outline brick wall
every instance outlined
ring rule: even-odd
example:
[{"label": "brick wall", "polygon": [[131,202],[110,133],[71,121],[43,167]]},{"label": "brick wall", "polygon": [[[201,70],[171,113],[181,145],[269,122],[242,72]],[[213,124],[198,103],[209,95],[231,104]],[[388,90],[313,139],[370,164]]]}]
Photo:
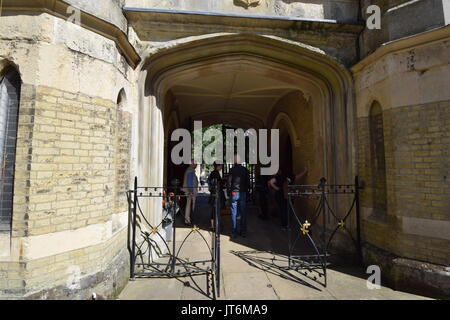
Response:
[{"label": "brick wall", "polygon": [[[126,230],[118,234],[110,241],[101,244],[48,257],[31,261],[25,264],[24,281],[26,294],[26,298],[33,299],[73,299],[89,297],[93,291],[111,297],[118,295],[128,279],[128,253],[126,249]],[[100,284],[100,289],[93,289]],[[105,288],[109,286],[112,288]]]},{"label": "brick wall", "polygon": [[126,247],[126,230],[122,230],[109,241],[97,245],[58,254],[34,260],[15,262],[0,262],[0,299],[18,299],[22,298],[33,299],[86,299],[94,292],[113,298],[118,295],[128,280],[129,262]]},{"label": "brick wall", "polygon": [[127,202],[125,190],[130,190],[130,166],[131,124],[131,117],[129,113],[119,109],[117,111],[117,120],[115,134],[116,145],[115,146],[115,199],[115,212],[122,212],[127,210]]},{"label": "brick wall", "polygon": [[[37,87],[31,146],[28,149],[30,182],[28,203],[29,217],[28,233],[32,235],[75,229],[89,225],[107,221],[110,215],[115,212],[114,203],[114,194],[116,173],[115,166],[117,157],[121,167],[122,176],[117,178],[123,181],[128,169],[127,161],[124,154],[129,155],[124,146],[119,150],[114,149],[115,139],[120,139],[122,145],[129,143],[129,117],[125,117],[128,123],[122,121],[116,129],[116,103],[105,100],[43,87]],[[125,136],[115,135],[116,130]],[[124,209],[122,204],[117,210]]]},{"label": "brick wall", "polygon": [[[45,87],[36,87],[24,85],[19,113],[19,121],[17,145],[15,187],[12,238],[42,235],[79,229],[87,226],[111,221],[111,215],[125,211],[127,207],[124,191],[129,184],[131,116],[118,108],[115,102]],[[90,246],[31,260],[24,258],[21,247],[18,261],[0,262],[0,297],[22,297],[31,295],[36,298],[62,298],[66,294],[72,298],[83,298],[100,283],[105,293],[113,293],[126,283],[127,273],[126,230],[112,222],[112,238],[106,237],[100,242]],[[73,286],[69,283],[71,278],[76,282]],[[107,289],[103,286],[114,286]]]},{"label": "brick wall", "polygon": [[[387,213],[385,217],[368,217],[363,223],[363,235],[365,240],[401,256],[413,259],[446,265],[450,264],[450,240],[441,238],[405,233],[402,227],[402,218],[414,218],[445,221],[450,221],[450,101],[430,104],[400,107],[383,111],[385,140],[387,187],[388,196]],[[371,174],[369,145],[368,118],[359,118],[358,123],[359,153],[359,171],[365,187],[361,195],[361,205],[365,208],[373,208],[372,191],[370,187]]]}]

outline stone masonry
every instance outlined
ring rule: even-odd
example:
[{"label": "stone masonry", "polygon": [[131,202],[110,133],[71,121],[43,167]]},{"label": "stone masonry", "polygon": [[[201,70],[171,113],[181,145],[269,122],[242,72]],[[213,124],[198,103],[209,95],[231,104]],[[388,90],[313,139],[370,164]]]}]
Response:
[{"label": "stone masonry", "polygon": [[[0,299],[86,299],[94,292],[113,298],[118,295],[128,280],[129,262],[127,243],[128,205],[125,193],[136,175],[142,185],[160,186],[177,172],[169,161],[168,133],[180,127],[190,128],[194,119],[214,124],[224,122],[230,125],[270,129],[279,127],[284,141],[291,141],[291,153],[281,145],[282,160],[298,173],[307,165],[310,173],[301,183],[314,184],[324,175],[332,183],[352,183],[358,175],[363,185],[361,192],[361,231],[364,265],[380,265],[383,278],[391,287],[423,295],[448,298],[450,291],[450,20],[448,0],[328,0],[306,1],[265,0],[246,5],[246,1],[57,0],[53,1],[3,0],[0,15],[0,87],[6,70],[13,68],[21,80],[16,152],[13,174],[4,178],[14,181],[12,221],[0,234]],[[368,30],[365,24],[367,5],[378,4],[381,9],[381,30]],[[149,221],[160,221],[160,203],[149,205]],[[348,225],[355,235],[357,222],[353,218]],[[308,203],[300,203],[306,214],[313,209]]]}]

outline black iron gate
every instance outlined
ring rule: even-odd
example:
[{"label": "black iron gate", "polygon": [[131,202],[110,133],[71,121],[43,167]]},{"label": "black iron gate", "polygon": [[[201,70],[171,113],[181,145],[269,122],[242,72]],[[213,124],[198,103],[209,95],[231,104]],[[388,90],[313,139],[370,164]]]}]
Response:
[{"label": "black iron gate", "polygon": [[[220,297],[220,216],[218,194],[212,195],[214,215],[214,228],[212,232],[210,244],[197,225],[192,225],[185,236],[176,237],[182,226],[186,233],[186,226],[180,224],[176,218],[181,212],[181,198],[189,196],[183,191],[190,188],[179,188],[179,182],[175,182],[172,187],[139,187],[136,177],[133,189],[127,192],[128,204],[128,250],[130,254],[130,278],[143,277],[191,277],[199,275],[206,275],[206,295],[213,298]],[[190,258],[182,258],[180,254],[185,246],[187,240],[195,234],[200,236],[202,244],[207,248],[208,254],[206,258],[190,261]],[[162,219],[156,223],[151,223],[148,215],[140,202],[145,198],[152,199],[147,205],[156,210],[162,209]]]},{"label": "black iron gate", "polygon": [[[307,271],[315,273],[313,280],[323,279],[325,287],[327,284],[327,267],[329,264],[329,252],[330,246],[339,230],[343,230],[349,237],[355,246],[359,262],[361,259],[360,232],[359,191],[360,187],[358,177],[355,177],[355,183],[350,185],[326,184],[326,179],[323,177],[318,185],[290,185],[288,188],[288,204],[289,208],[288,219],[288,240],[289,244],[288,263],[288,268],[307,275]],[[294,198],[304,198],[317,201],[316,209],[310,219],[303,216],[296,209],[293,202]],[[333,201],[339,201],[342,205],[345,201],[349,201],[349,207],[342,216],[339,216],[330,203],[330,197],[335,197]],[[347,223],[353,211],[356,215],[356,234],[355,237],[347,227]]]}]

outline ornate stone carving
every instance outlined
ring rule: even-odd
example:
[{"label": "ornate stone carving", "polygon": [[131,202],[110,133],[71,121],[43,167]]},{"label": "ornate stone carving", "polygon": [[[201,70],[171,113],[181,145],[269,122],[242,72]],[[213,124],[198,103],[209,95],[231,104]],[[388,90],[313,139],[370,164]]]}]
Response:
[{"label": "ornate stone carving", "polygon": [[238,6],[245,7],[243,8],[247,9],[251,7],[256,7],[260,5],[261,4],[261,0],[234,0],[234,4]]}]

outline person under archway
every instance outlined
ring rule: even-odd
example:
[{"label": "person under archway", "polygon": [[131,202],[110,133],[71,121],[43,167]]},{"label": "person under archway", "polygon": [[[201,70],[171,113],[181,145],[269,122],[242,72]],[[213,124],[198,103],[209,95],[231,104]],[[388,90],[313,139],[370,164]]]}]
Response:
[{"label": "person under archway", "polygon": [[237,221],[238,211],[240,214],[240,235],[245,238],[247,230],[247,215],[246,204],[250,181],[250,176],[248,170],[243,166],[242,166],[240,157],[236,154],[234,157],[234,166],[232,167],[228,176],[227,187],[228,194],[231,199],[231,221],[232,225],[231,238],[237,238]]},{"label": "person under archway", "polygon": [[220,164],[214,161],[214,169],[209,175],[207,181],[210,194],[209,200],[209,204],[211,207],[211,220],[210,218],[211,226],[211,230],[215,232],[215,227],[214,223],[215,217],[215,208],[216,194],[220,198],[218,199],[219,211],[225,207],[225,195],[223,190],[224,188],[224,182],[221,176],[220,172],[223,168],[223,164]]},{"label": "person under archway", "polygon": [[196,199],[198,191],[198,178],[196,172],[197,165],[193,160],[191,164],[187,169],[184,174],[183,185],[183,191],[187,195],[185,211],[185,224],[189,226],[191,225],[192,216],[195,211],[195,207]]},{"label": "person under archway", "polygon": [[275,198],[280,214],[281,222],[281,226],[283,230],[287,230],[288,206],[288,185],[294,183],[294,184],[309,172],[306,166],[302,173],[296,174],[287,173],[285,174],[281,168],[278,170],[277,174],[270,179],[268,183],[269,187],[275,191]]}]

